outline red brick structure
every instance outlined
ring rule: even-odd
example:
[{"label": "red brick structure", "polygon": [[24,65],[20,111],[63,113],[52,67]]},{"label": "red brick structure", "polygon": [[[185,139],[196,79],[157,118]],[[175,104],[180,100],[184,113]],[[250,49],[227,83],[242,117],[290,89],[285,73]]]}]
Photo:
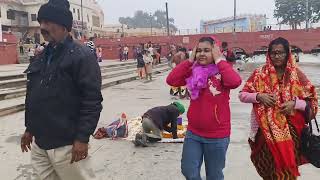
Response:
[{"label": "red brick structure", "polygon": [[[320,29],[313,29],[308,31],[302,30],[277,31],[257,32],[242,32],[234,34],[232,33],[227,33],[215,34],[221,41],[225,41],[229,43],[229,47],[235,48],[239,48],[243,49],[246,53],[251,54],[256,50],[268,45],[271,40],[279,37],[283,37],[289,40],[290,44],[299,48],[304,52],[309,52],[320,45]],[[168,45],[171,44],[181,45],[187,48],[193,48],[200,37],[214,35],[212,34],[201,34],[197,35],[177,36],[166,37],[168,36],[139,37],[128,37],[116,39],[96,39],[96,45],[101,45],[103,49],[103,59],[119,59],[118,45],[128,45],[131,51],[129,53],[130,58],[132,58],[132,47],[137,45],[140,43],[146,43],[150,41],[156,44],[160,44],[162,47],[162,55],[166,54],[168,49]]]},{"label": "red brick structure", "polygon": [[18,62],[17,42],[17,40],[15,36],[11,34],[3,34],[3,39],[5,39],[8,41],[6,42],[0,42],[0,65],[9,64],[17,64]]},{"label": "red brick structure", "polygon": [[[234,34],[228,33],[214,34],[222,41],[226,41],[229,43],[229,47],[243,49],[246,53],[251,54],[256,50],[268,45],[271,40],[280,36],[288,39],[292,45],[298,47],[304,52],[309,52],[315,48],[320,47],[320,29],[312,29],[307,32],[304,30],[276,31],[258,32],[243,32]],[[150,41],[156,44],[160,44],[162,47],[162,56],[166,55],[168,50],[168,45],[173,44],[180,45],[189,48],[193,48],[200,37],[214,35],[212,34],[197,34],[199,35],[176,36],[167,37],[167,36],[138,37],[128,37],[116,39],[96,39],[96,45],[101,45],[103,49],[103,59],[119,59],[119,53],[118,49],[119,45],[127,45],[130,49],[129,56],[131,59],[133,54],[132,47],[141,43],[146,43]],[[0,64],[14,64],[18,63],[17,40],[15,36],[11,34],[3,34],[3,39],[7,39],[7,43],[0,43]]]}]

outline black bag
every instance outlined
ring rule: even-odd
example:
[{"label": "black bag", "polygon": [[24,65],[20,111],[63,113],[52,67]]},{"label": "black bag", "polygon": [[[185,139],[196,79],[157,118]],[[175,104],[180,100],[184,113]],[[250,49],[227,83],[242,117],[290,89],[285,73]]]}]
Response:
[{"label": "black bag", "polygon": [[316,119],[313,115],[313,113],[310,113],[311,108],[307,105],[305,113],[306,113],[306,119],[308,123],[308,126],[303,129],[301,139],[301,149],[302,153],[311,164],[318,168],[320,168],[320,136],[314,135],[312,125],[312,123],[313,119],[316,123],[316,125],[318,133],[320,132],[319,129],[318,123]]}]

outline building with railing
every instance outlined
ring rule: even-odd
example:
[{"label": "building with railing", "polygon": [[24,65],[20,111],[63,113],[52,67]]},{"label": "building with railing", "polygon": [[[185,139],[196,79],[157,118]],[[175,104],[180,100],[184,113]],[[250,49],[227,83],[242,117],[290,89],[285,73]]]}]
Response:
[{"label": "building with railing", "polygon": [[[246,14],[242,15],[236,16],[235,21],[235,31],[238,32],[255,32],[262,31],[265,29],[266,25],[266,15],[259,15]],[[200,23],[200,32],[203,33],[224,33],[233,32],[234,26],[234,17],[229,17],[227,18],[219,19],[206,21],[202,20]]]},{"label": "building with railing", "polygon": [[[2,31],[7,32],[11,32],[17,36],[20,39],[28,40],[34,42],[41,43],[40,28],[37,18],[37,14],[40,6],[45,3],[49,0],[0,0],[0,20],[2,27]],[[70,4],[70,10],[73,15],[73,27],[72,32],[76,38],[83,36],[89,37],[92,36],[99,36],[103,34],[104,14],[102,10],[96,1],[97,0],[82,0],[82,5],[80,0],[69,0]]]},{"label": "building with railing", "polygon": [[[124,24],[109,24],[104,26],[104,37],[116,38],[125,37],[134,37],[153,36],[166,36],[167,34],[167,30],[165,27],[161,28],[149,27],[151,28],[136,28],[130,27]],[[172,35],[176,34],[175,33],[175,31],[173,31],[169,33]]]}]

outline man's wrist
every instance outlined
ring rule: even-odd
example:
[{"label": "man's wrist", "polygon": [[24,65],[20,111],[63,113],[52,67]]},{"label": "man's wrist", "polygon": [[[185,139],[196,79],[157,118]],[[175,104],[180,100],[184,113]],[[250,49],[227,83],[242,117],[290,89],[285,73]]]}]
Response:
[{"label": "man's wrist", "polygon": [[88,142],[81,141],[76,139],[75,141],[74,139],[74,143],[89,144],[88,143]]},{"label": "man's wrist", "polygon": [[89,136],[85,136],[80,134],[78,134],[75,139],[74,142],[88,143],[90,138],[90,134]]}]

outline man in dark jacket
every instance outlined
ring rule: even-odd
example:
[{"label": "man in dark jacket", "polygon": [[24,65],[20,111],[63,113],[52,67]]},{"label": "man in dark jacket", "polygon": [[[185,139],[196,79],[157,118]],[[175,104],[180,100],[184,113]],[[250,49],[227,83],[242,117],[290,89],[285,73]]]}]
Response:
[{"label": "man in dark jacket", "polygon": [[72,13],[69,9],[71,4],[66,0],[49,0],[46,4],[42,5],[38,13],[38,19],[43,37],[49,43],[42,53],[37,55],[26,71],[27,75],[27,86],[25,120],[26,129],[21,139],[21,147],[23,152],[31,151],[32,164],[36,173],[40,179],[61,179],[76,180],[95,179],[92,169],[88,165],[88,144],[90,135],[93,133],[97,125],[102,107],[101,103],[103,99],[101,93],[101,75],[99,66],[94,56],[88,48],[73,41],[69,33],[72,28]]},{"label": "man in dark jacket", "polygon": [[172,133],[173,139],[174,139],[178,138],[177,133],[177,118],[186,111],[182,104],[178,102],[175,102],[167,106],[161,106],[150,109],[142,116],[142,121],[143,133],[141,134],[137,134],[134,143],[137,146],[141,145],[143,146],[147,146],[147,141],[153,142],[160,141],[161,139],[161,131],[164,130],[168,132]]}]

